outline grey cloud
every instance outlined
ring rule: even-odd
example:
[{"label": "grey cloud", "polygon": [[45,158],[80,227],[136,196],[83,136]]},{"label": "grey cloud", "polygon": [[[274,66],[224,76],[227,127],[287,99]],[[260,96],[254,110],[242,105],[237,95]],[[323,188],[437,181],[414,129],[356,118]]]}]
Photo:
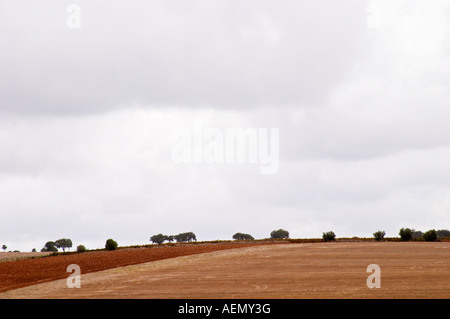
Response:
[{"label": "grey cloud", "polygon": [[81,9],[81,29],[71,30],[65,25],[67,3],[47,1],[6,2],[2,9],[4,19],[0,23],[1,63],[0,93],[3,113],[61,114],[101,112],[130,105],[181,105],[191,107],[212,107],[245,108],[266,105],[284,106],[288,104],[307,105],[323,102],[331,88],[338,82],[363,54],[365,46],[366,2],[322,1],[312,3],[293,1],[189,1],[127,1],[77,1]]},{"label": "grey cloud", "polygon": [[[294,1],[77,1],[82,10],[82,29],[68,30],[66,23],[68,1],[0,1],[0,212],[6,212],[0,226],[1,240],[14,249],[41,248],[45,241],[67,236],[91,248],[102,247],[106,238],[113,236],[122,244],[146,243],[153,233],[195,231],[199,239],[229,239],[233,232],[242,231],[263,239],[275,228],[287,228],[293,237],[320,237],[323,231],[332,230],[339,236],[369,236],[380,227],[390,236],[396,236],[400,226],[424,230],[436,227],[448,228],[450,195],[448,160],[450,148],[448,71],[448,12],[439,9],[444,2],[406,1],[367,1],[380,6],[381,29],[367,28],[367,2],[343,1],[298,2]],[[259,175],[259,165],[244,164],[234,165],[176,165],[171,161],[172,131],[180,129],[192,129],[196,120],[203,120],[206,127],[280,128],[280,165],[278,173],[268,176]],[[392,19],[382,15],[397,10]]]}]

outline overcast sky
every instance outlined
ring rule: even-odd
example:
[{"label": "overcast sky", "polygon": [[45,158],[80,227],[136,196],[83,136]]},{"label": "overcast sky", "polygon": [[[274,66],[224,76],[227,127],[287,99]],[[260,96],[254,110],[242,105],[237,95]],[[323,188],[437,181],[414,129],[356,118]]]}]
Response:
[{"label": "overcast sky", "polygon": [[[401,226],[421,230],[450,228],[450,1],[436,0],[326,0],[314,1],[220,0],[122,1],[0,0],[0,243],[21,251],[40,250],[47,241],[70,237],[75,245],[83,244],[88,248],[102,248],[107,238],[114,238],[120,245],[147,244],[150,236],[161,232],[168,235],[192,230],[199,240],[230,239],[235,232],[251,233],[255,238],[267,238],[274,229],[285,228],[293,238],[321,237],[323,232],[333,230],[338,237],[371,236],[376,230],[385,230],[388,237],[396,237]],[[225,133],[227,128],[279,128],[279,170],[273,174],[260,174],[260,163],[174,163],[174,132],[194,132],[198,125]]]}]

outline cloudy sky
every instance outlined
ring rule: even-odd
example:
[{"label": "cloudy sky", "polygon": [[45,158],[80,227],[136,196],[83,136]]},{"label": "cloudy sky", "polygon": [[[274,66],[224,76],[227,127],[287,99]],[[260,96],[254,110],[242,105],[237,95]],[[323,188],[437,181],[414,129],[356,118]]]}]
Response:
[{"label": "cloudy sky", "polygon": [[[147,244],[150,236],[158,233],[173,234],[193,230],[199,240],[228,239],[236,232],[250,233],[256,238],[268,238],[272,229],[288,229],[292,238],[317,237],[332,229],[338,237],[367,236],[380,229],[395,237],[402,226],[421,230],[450,228],[450,0],[322,0],[318,1],[220,0],[122,1],[0,0],[0,242],[12,250],[40,250],[46,241],[66,238],[90,248],[102,248],[107,238],[114,238],[120,245]],[[260,174],[261,163],[177,163],[173,157],[177,132],[203,132],[211,128],[224,134],[229,128],[279,129],[279,168],[274,174]]]}]

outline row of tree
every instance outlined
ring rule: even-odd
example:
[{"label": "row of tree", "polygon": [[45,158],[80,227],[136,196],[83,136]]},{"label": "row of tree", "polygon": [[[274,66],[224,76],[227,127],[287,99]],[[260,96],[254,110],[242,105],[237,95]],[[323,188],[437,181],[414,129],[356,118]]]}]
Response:
[{"label": "row of tree", "polygon": [[[450,238],[450,230],[445,229],[439,230],[430,229],[424,233],[423,232],[408,228],[401,228],[399,234],[402,241],[419,240],[431,241],[435,241],[442,238]],[[279,229],[271,232],[270,237],[272,239],[282,239],[289,238],[289,232],[283,229]],[[325,241],[335,241],[336,237],[335,233],[333,231],[323,232],[322,239]],[[233,239],[240,240],[252,240],[253,238],[250,234],[236,233],[233,237]],[[383,240],[385,235],[386,235],[385,231],[379,230],[373,234],[375,240],[379,241]]]},{"label": "row of tree", "polygon": [[[433,229],[429,230],[424,233],[423,232],[408,228],[401,228],[399,232],[400,238],[403,241],[420,240],[431,241],[435,241],[442,238],[450,238],[450,230],[442,229],[444,230],[437,230]],[[376,241],[380,241],[384,239],[385,232],[379,230],[373,234]]]},{"label": "row of tree", "polygon": [[[166,241],[171,242],[175,240],[177,242],[185,242],[196,241],[196,237],[194,233],[189,232],[171,236],[161,234],[157,234],[150,237],[150,241],[156,244],[161,244]],[[270,237],[272,239],[282,239],[289,238],[289,232],[283,229],[279,229],[271,232]],[[249,234],[237,232],[231,237],[236,240],[254,240],[254,237]]]},{"label": "row of tree", "polygon": [[[450,238],[450,230],[445,229],[439,230],[430,229],[424,233],[423,232],[408,228],[401,228],[399,232],[400,238],[403,241],[418,240],[435,241],[441,238]],[[175,235],[168,235],[158,234],[150,237],[150,241],[156,244],[163,244],[165,241],[170,242],[186,242],[197,241],[196,235],[192,232],[186,232]],[[63,250],[72,248],[72,239],[62,238],[55,241],[48,241],[41,250],[43,252],[57,252],[59,247]],[[270,236],[271,239],[285,239],[289,238],[289,232],[283,229],[271,231]],[[236,240],[254,240],[254,238],[251,234],[237,232],[231,237]],[[335,233],[331,231],[323,233],[322,238],[325,241],[335,241],[336,237]],[[109,250],[113,250],[117,249],[118,245],[113,239],[108,239],[105,245],[105,249]],[[380,241],[383,240],[386,234],[384,231],[379,230],[373,234],[376,241]],[[76,247],[78,252],[82,252],[87,250],[84,245],[80,245]],[[4,244],[1,248],[5,251],[8,247]]]},{"label": "row of tree", "polygon": [[[58,252],[58,248],[62,248],[65,253],[65,249],[69,249],[72,248],[72,243],[71,239],[64,238],[54,241],[50,241],[46,242],[44,246],[41,250],[41,252]],[[113,250],[117,249],[118,245],[117,242],[112,239],[108,239],[106,242],[105,247],[106,250]],[[83,245],[78,245],[77,248],[77,252],[83,252],[87,251],[86,247]]]},{"label": "row of tree", "polygon": [[399,232],[400,237],[402,241],[418,240],[422,239],[426,241],[435,241],[439,239],[439,238],[443,238],[450,237],[450,231],[448,230],[437,230],[433,229],[429,230],[424,233],[423,232],[408,228],[401,228]]},{"label": "row of tree", "polygon": [[[270,238],[273,239],[285,239],[289,238],[289,233],[287,230],[281,229],[277,229],[279,230],[275,230],[270,233]],[[250,234],[242,233],[235,233],[232,238],[236,240],[253,240],[254,238]],[[331,231],[323,233],[323,240],[326,241],[334,241],[336,236],[333,231]]]},{"label": "row of tree", "polygon": [[157,244],[161,244],[165,241],[172,242],[175,240],[177,242],[186,242],[197,241],[196,236],[193,232],[184,232],[186,233],[181,233],[177,235],[169,235],[169,236],[161,234],[154,235],[150,237],[150,241]]},{"label": "row of tree", "polygon": [[[284,239],[289,238],[289,232],[283,229],[279,229],[271,232],[270,237],[272,239]],[[232,236],[233,239],[238,240],[254,240],[253,236],[249,235],[251,234],[242,233],[238,232]]]}]

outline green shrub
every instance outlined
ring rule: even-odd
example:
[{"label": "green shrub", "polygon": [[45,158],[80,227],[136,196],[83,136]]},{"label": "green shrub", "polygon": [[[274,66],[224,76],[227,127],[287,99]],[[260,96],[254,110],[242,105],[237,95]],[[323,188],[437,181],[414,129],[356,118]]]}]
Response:
[{"label": "green shrub", "polygon": [[325,242],[334,241],[335,241],[335,237],[336,237],[335,233],[332,231],[328,231],[330,232],[323,233],[323,239]]},{"label": "green shrub", "polygon": [[77,252],[86,252],[87,250],[85,246],[83,245],[78,245],[77,248]]},{"label": "green shrub", "polygon": [[106,250],[111,251],[116,250],[118,246],[117,242],[112,239],[108,239],[106,242],[105,247]]},{"label": "green shrub", "polygon": [[376,241],[380,241],[383,240],[383,239],[385,235],[385,231],[378,230],[378,231],[373,234],[374,237]]},{"label": "green shrub", "polygon": [[428,231],[423,234],[423,238],[427,241],[436,241],[438,237],[436,230],[433,229]]},{"label": "green shrub", "polygon": [[412,230],[408,228],[401,228],[399,232],[400,237],[402,241],[408,241],[412,240],[413,234]]}]

